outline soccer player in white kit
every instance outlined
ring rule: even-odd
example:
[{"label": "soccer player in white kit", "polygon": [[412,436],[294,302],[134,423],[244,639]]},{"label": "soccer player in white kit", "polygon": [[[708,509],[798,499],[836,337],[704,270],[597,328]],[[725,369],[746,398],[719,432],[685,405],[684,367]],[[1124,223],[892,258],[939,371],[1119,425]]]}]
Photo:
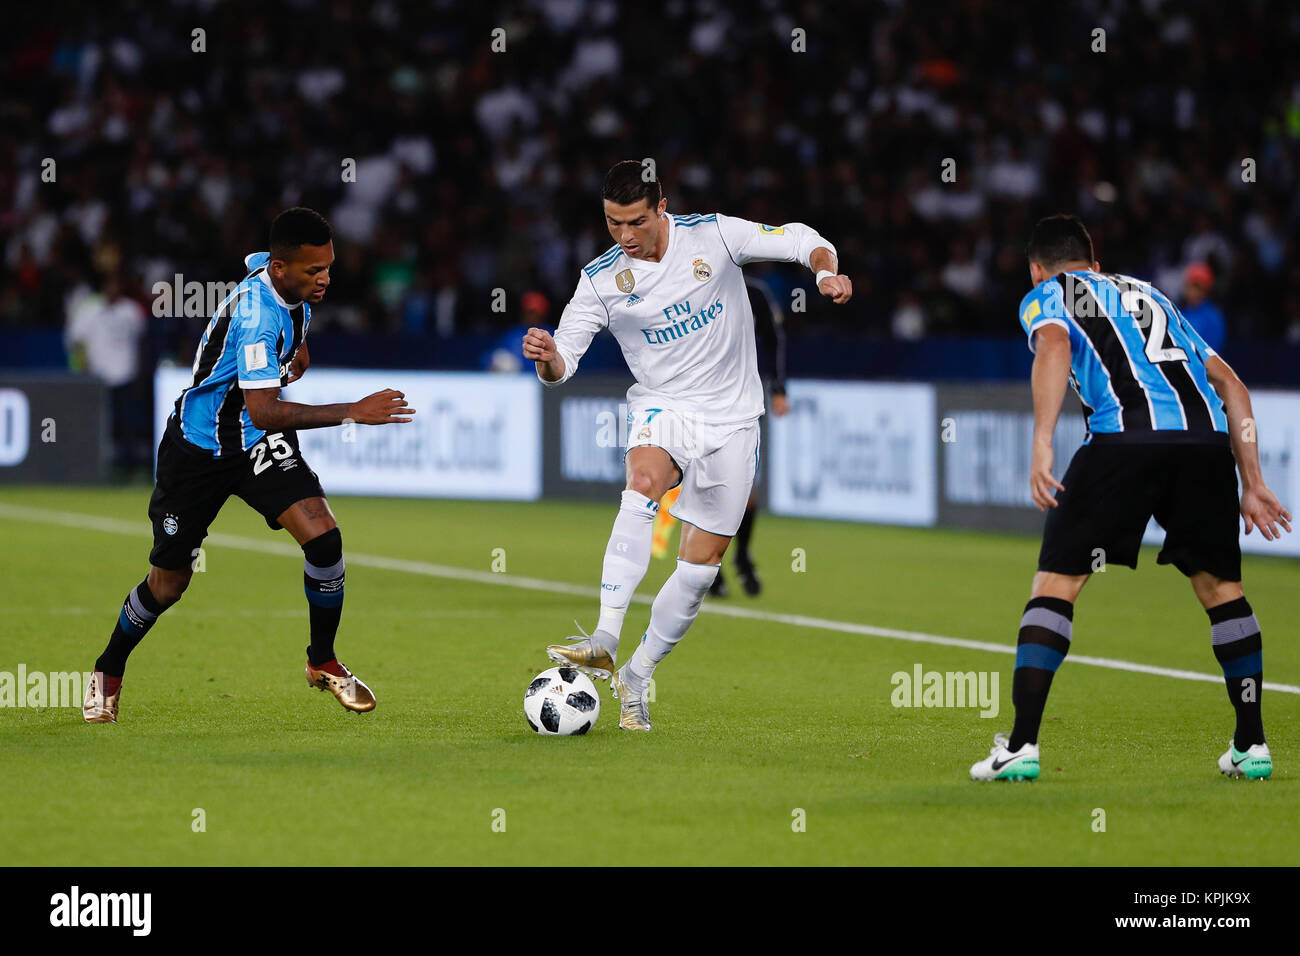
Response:
[{"label": "soccer player in white kit", "polygon": [[[765,401],[757,366],[754,323],[741,267],[753,261],[800,262],[815,273],[818,291],[843,305],[853,294],[849,277],[838,274],[836,249],[811,228],[798,222],[775,227],[719,214],[668,215],[659,181],[643,179],[643,164],[628,159],[608,172],[602,192],[606,225],[617,244],[586,266],[554,336],[542,329],[530,328],[523,341],[523,355],[533,361],[545,386],[560,385],[572,376],[595,335],[603,328],[612,332],[637,383],[628,392],[627,482],[603,561],[599,621],[592,635],[547,648],[550,659],[612,681],[623,730],[651,730],[645,692],[655,668],[680,640],[696,617],[745,510],[759,459],[759,420]],[[654,517],[663,494],[680,483],[683,488],[670,513],[683,523],[677,566],[653,602],[649,625],[631,659],[614,672],[623,618],[650,562]]]}]

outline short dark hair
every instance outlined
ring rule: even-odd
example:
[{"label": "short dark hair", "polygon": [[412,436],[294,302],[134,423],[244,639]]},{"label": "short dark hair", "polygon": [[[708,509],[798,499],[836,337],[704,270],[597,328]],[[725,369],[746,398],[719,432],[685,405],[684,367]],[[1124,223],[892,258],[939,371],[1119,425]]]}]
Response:
[{"label": "short dark hair", "polygon": [[1072,214],[1058,214],[1039,220],[1033,231],[1026,249],[1027,259],[1042,266],[1048,267],[1068,262],[1086,262],[1090,264],[1095,261],[1094,247],[1090,235],[1080,219]]},{"label": "short dark hair", "polygon": [[283,211],[273,220],[270,231],[269,247],[272,258],[288,259],[297,248],[303,245],[322,246],[332,241],[332,230],[327,220],[317,212],[307,207],[293,207]]},{"label": "short dark hair", "polygon": [[643,174],[643,164],[635,160],[625,160],[615,164],[609,171],[605,179],[601,197],[618,205],[632,205],[643,199],[647,200],[651,208],[657,207],[662,197],[662,188],[656,173],[647,180]]}]

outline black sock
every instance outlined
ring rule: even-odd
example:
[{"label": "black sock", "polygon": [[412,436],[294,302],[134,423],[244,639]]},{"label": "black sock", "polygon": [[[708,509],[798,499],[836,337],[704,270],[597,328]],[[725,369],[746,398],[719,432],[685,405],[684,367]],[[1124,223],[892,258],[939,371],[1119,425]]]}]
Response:
[{"label": "black sock", "polygon": [[738,569],[743,572],[753,567],[752,559],[749,551],[750,541],[757,508],[751,505],[746,508],[735,538],[736,548],[735,563]]},{"label": "black sock", "polygon": [[1262,679],[1262,645],[1259,625],[1247,600],[1243,597],[1206,610],[1212,626],[1213,650],[1223,672],[1228,695],[1236,713],[1236,724],[1233,743],[1240,752],[1252,745],[1265,742],[1261,713]]},{"label": "black sock", "polygon": [[107,646],[95,663],[95,670],[103,672],[107,676],[122,677],[129,656],[167,607],[156,600],[150,589],[146,578],[130,592],[125,600],[118,619]]},{"label": "black sock", "polygon": [[344,564],[340,532],[336,527],[301,546],[305,556],[304,581],[306,596],[309,603],[310,632],[309,661],[312,665],[320,665],[335,659],[334,643],[341,616],[344,594]]},{"label": "black sock", "polygon": [[1008,745],[1009,751],[1016,752],[1026,743],[1036,743],[1046,701],[1054,674],[1068,652],[1072,635],[1073,604],[1060,598],[1039,597],[1030,600],[1026,606],[1019,632],[1012,694],[1015,711],[1015,720]]}]

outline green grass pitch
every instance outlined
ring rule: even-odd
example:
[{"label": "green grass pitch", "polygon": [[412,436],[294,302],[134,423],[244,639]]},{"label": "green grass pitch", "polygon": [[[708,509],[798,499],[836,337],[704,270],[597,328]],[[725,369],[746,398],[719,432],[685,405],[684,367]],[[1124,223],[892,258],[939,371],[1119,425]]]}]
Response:
[{"label": "green grass pitch", "polygon": [[[210,541],[204,573],[136,650],[127,673],[119,725],[84,725],[76,708],[0,708],[0,831],[8,865],[533,864],[553,859],[558,833],[583,837],[565,844],[564,863],[619,864],[1295,865],[1300,859],[1296,782],[1300,759],[1300,695],[1266,690],[1263,714],[1276,764],[1271,782],[1227,781],[1215,769],[1233,726],[1224,686],[1067,662],[1058,675],[1043,728],[1043,776],[1034,784],[973,784],[967,769],[1011,723],[1010,655],[705,613],[658,673],[651,735],[622,733],[604,682],[600,721],[587,737],[543,738],[529,731],[521,712],[527,681],[548,666],[543,646],[594,622],[600,561],[617,500],[602,506],[334,498],[350,564],[339,656],[376,690],[380,706],[370,715],[349,714],[303,679],[307,622],[300,558],[273,552],[293,543],[233,498],[212,529],[272,547],[264,552]],[[754,538],[765,594],[721,604],[1012,645],[1038,550],[1033,538],[779,519],[762,514]],[[147,570],[147,487],[105,490],[0,490],[0,579],[4,597],[0,671],[87,671],[106,641],[124,595]],[[1183,578],[1144,549],[1139,572],[1114,567],[1086,587],[1075,618],[1075,652],[1215,675],[1207,621]],[[1244,583],[1264,631],[1266,681],[1300,685],[1300,591],[1295,561],[1247,557]],[[970,708],[894,708],[890,675],[921,664],[927,671],[1000,671],[1000,715],[987,720]],[[461,581],[367,562],[371,555],[490,572],[496,548],[504,549],[506,574]],[[503,585],[514,576],[587,587],[590,596]],[[639,602],[625,624],[622,657],[630,653],[650,614]],[[637,595],[651,597],[672,568],[656,560]],[[115,519],[89,528],[52,520],[49,511]],[[793,548],[805,549],[806,572],[791,570]],[[12,508],[42,509],[39,520],[17,520]],[[192,829],[201,807],[207,829]]]}]

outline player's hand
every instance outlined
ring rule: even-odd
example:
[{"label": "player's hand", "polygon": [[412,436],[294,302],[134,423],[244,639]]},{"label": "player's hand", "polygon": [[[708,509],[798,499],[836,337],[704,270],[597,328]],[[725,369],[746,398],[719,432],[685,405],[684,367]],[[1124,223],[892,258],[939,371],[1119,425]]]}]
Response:
[{"label": "player's hand", "polygon": [[554,340],[551,334],[544,329],[530,328],[523,339],[523,354],[525,358],[538,362],[551,362],[557,354]]},{"label": "player's hand", "polygon": [[414,409],[408,407],[403,392],[391,389],[386,389],[367,396],[351,405],[347,418],[361,424],[374,425],[409,422],[415,413]]},{"label": "player's hand", "polygon": [[1279,500],[1266,486],[1261,485],[1256,488],[1243,491],[1240,503],[1240,510],[1245,522],[1245,532],[1248,536],[1254,527],[1258,527],[1261,534],[1269,541],[1280,538],[1279,524],[1289,533],[1291,516],[1290,512],[1282,506]]},{"label": "player's hand", "polygon": [[775,416],[780,417],[785,415],[789,412],[790,406],[788,398],[784,393],[773,395],[771,400],[772,412]]},{"label": "player's hand", "polygon": [[1049,507],[1057,507],[1058,503],[1052,492],[1054,490],[1065,491],[1064,486],[1051,475],[1054,455],[1051,445],[1034,443],[1030,475],[1031,497],[1040,511],[1044,511]]},{"label": "player's hand", "polygon": [[817,289],[824,295],[830,297],[835,304],[844,304],[852,297],[852,283],[848,276],[842,275],[829,276],[822,280]]},{"label": "player's hand", "polygon": [[310,365],[310,359],[306,343],[303,342],[295,354],[290,366],[287,382],[286,384],[290,384],[301,378]]}]

